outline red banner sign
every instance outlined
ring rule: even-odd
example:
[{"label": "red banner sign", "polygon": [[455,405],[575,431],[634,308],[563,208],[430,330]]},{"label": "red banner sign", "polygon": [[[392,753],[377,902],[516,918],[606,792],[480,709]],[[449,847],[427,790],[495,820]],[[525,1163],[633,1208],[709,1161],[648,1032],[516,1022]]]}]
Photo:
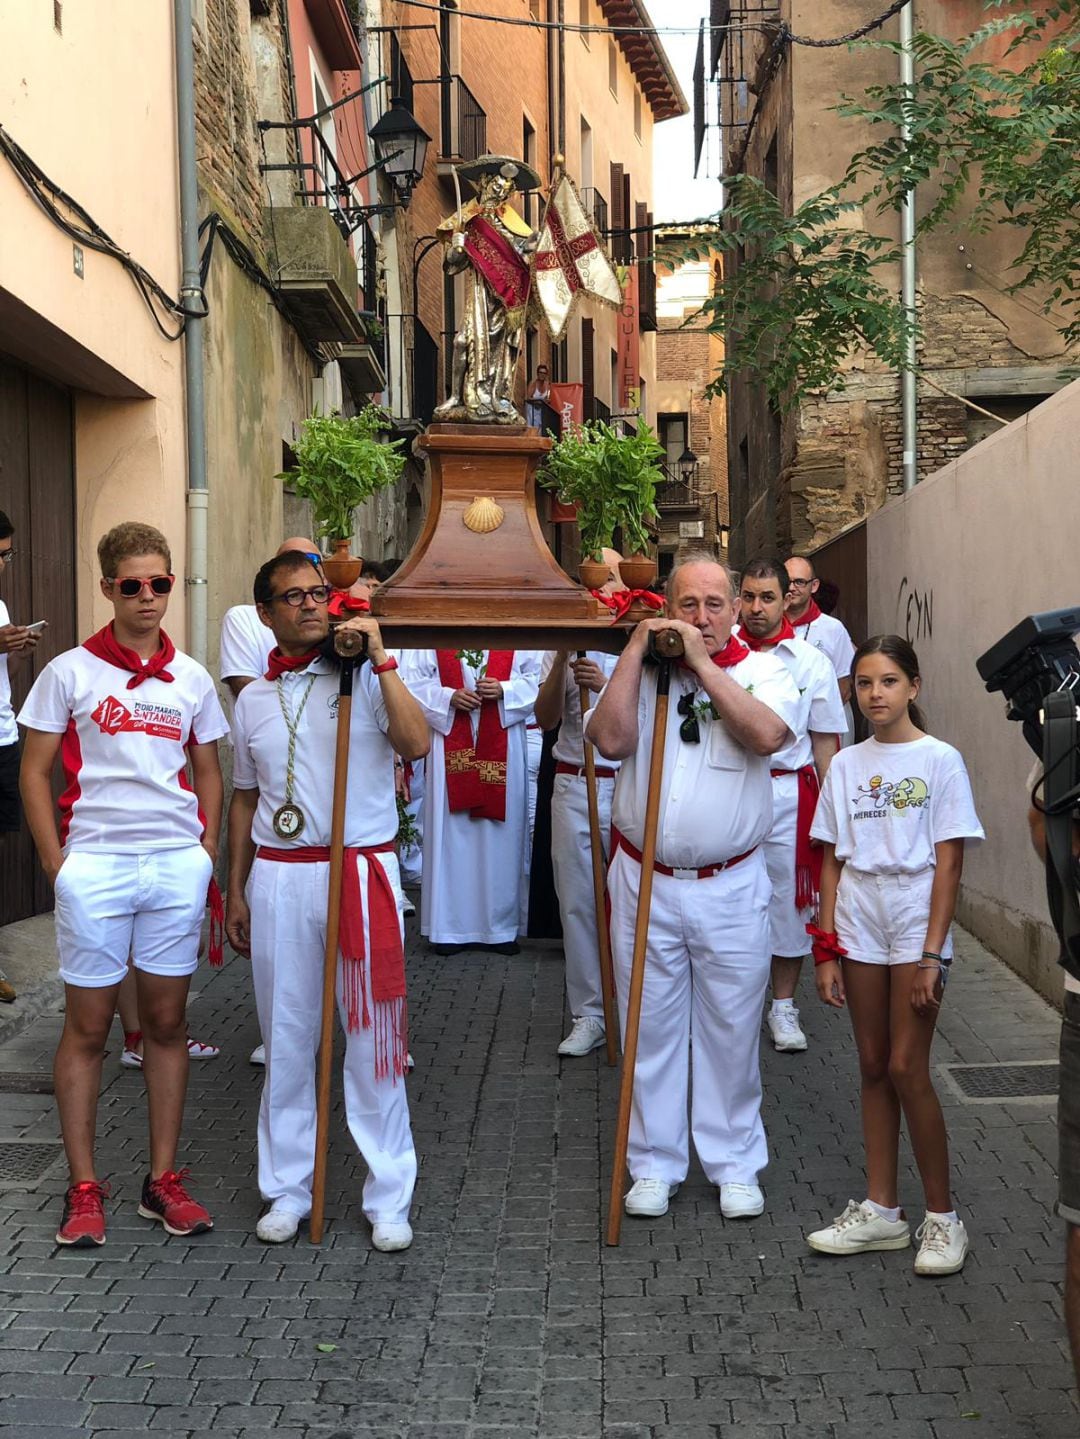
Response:
[{"label": "red banner sign", "polygon": [[[583,385],[579,383],[551,383],[548,404],[559,414],[563,435],[571,428],[581,424],[583,420]],[[576,506],[563,504],[553,496],[551,502],[550,517],[553,522],[575,522],[577,518]]]},{"label": "red banner sign", "polygon": [[636,266],[632,265],[629,270],[617,326],[618,340],[617,348],[618,364],[618,408],[624,412],[637,412],[640,407],[640,337],[638,313],[638,275]]}]

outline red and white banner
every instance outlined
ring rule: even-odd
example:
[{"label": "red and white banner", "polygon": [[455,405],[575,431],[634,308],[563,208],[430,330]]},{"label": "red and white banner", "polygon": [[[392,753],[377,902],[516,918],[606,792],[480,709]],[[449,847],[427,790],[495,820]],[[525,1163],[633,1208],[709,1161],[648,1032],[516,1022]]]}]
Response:
[{"label": "red and white banner", "polygon": [[580,295],[585,294],[616,307],[622,303],[622,293],[617,274],[571,180],[562,174],[545,211],[533,264],[533,288],[553,340],[560,341]]}]

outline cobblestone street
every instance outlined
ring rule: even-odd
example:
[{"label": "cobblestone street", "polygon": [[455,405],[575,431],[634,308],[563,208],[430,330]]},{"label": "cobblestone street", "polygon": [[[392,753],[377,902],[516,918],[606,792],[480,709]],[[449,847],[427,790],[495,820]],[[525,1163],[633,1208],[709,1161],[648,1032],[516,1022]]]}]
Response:
[{"label": "cobblestone street", "polygon": [[[802,1234],[862,1194],[855,1064],[847,1017],[827,1015],[803,986],[808,1055],[764,1055],[771,1156],[763,1218],[725,1224],[712,1191],[696,1169],[662,1221],[625,1220],[621,1249],[601,1243],[617,1086],[601,1055],[561,1062],[554,1053],[564,1027],[561,952],[535,945],[519,956],[429,957],[415,941],[410,966],[414,1076],[408,1084],[421,1167],[414,1210],[415,1246],[405,1255],[374,1253],[358,1205],[360,1175],[335,1112],[326,1241],[267,1247],[255,1239],[254,1117],[262,1074],[246,1062],[257,1035],[246,965],[234,958],[219,975],[200,969],[191,1030],[224,1046],[220,1061],[193,1065],[183,1157],[217,1221],[213,1233],[185,1242],[135,1216],[145,1148],[141,1076],[119,1068],[119,1028],[107,1059],[99,1119],[101,1170],[114,1185],[106,1248],[62,1253],[53,1242],[65,1177],[59,1162],[35,1186],[0,1188],[4,1235],[0,1429],[10,1435],[303,1435],[425,1439],[534,1434],[549,1439],[868,1439],[1066,1439],[1080,1431],[1060,1322],[1061,1226],[1053,1216],[1055,1135],[1052,1100],[964,1102],[952,1081],[941,1079],[957,1172],[957,1203],[973,1238],[964,1273],[938,1283],[913,1278],[910,1252],[831,1260],[808,1252]],[[942,1065],[1054,1059],[1057,1023],[1052,1010],[964,935],[935,1058]],[[52,1141],[58,1135],[51,1095],[5,1094],[0,1140]],[[59,1021],[50,1013],[0,1047],[0,1071],[47,1071]],[[901,1193],[917,1223],[919,1187],[908,1163]]]}]

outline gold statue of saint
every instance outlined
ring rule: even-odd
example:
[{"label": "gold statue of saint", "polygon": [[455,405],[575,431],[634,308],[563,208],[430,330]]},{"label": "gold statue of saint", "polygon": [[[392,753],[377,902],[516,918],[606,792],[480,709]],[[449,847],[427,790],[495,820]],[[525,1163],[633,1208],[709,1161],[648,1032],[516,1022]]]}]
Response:
[{"label": "gold statue of saint", "polygon": [[464,313],[454,338],[448,399],[433,411],[436,421],[521,425],[525,423],[513,400],[513,383],[530,294],[532,257],[539,237],[508,202],[513,192],[540,188],[540,178],[530,166],[505,156],[486,155],[459,167],[456,173],[473,184],[477,196],[441,223],[437,230],[445,245],[443,264],[447,274],[467,274],[467,296]]}]

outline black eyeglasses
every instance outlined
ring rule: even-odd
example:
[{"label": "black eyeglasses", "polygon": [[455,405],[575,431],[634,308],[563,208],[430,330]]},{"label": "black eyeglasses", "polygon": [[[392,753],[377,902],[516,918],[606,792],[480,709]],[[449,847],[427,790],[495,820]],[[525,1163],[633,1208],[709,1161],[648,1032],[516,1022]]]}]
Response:
[{"label": "black eyeglasses", "polygon": [[291,607],[300,608],[308,597],[317,605],[327,604],[331,594],[331,587],[326,585],[317,585],[306,589],[296,587],[279,594],[272,596],[272,599],[281,600]]},{"label": "black eyeglasses", "polygon": [[176,578],[172,573],[147,577],[130,576],[112,579],[112,583],[116,586],[123,597],[134,598],[142,593],[144,586],[148,586],[154,595],[163,596],[170,593]]},{"label": "black eyeglasses", "polygon": [[699,722],[695,709],[695,692],[687,692],[682,695],[678,702],[677,709],[678,715],[683,717],[679,730],[679,736],[682,741],[691,744],[699,744],[701,739]]}]

